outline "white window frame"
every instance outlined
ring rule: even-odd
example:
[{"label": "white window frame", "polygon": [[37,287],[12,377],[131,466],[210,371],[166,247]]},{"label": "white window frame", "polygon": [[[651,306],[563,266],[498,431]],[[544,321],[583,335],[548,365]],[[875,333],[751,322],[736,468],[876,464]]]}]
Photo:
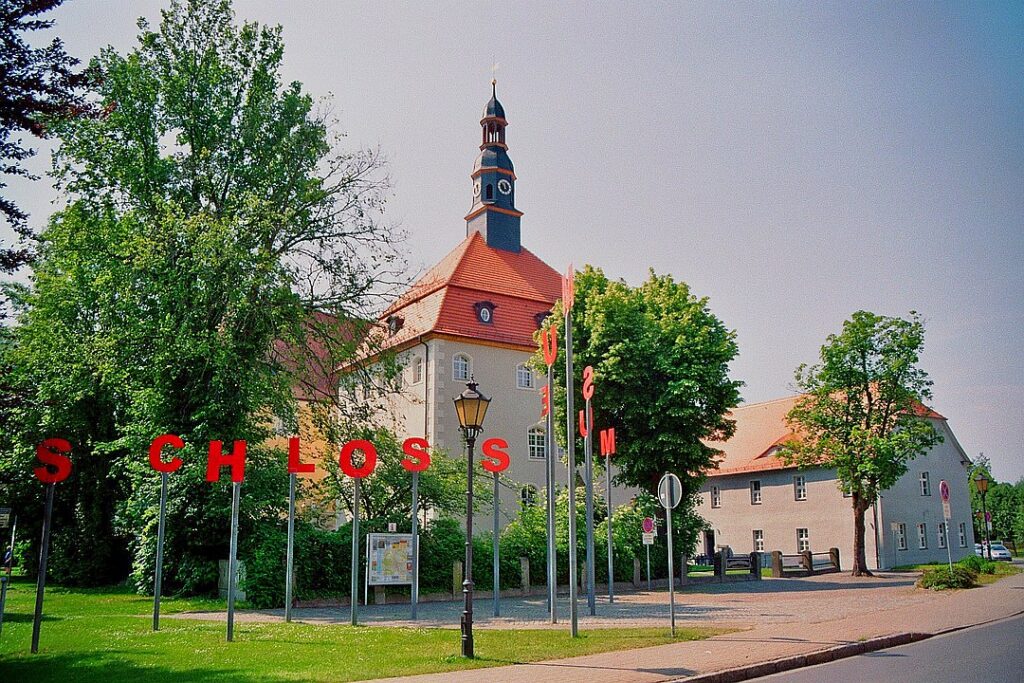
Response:
[{"label": "white window frame", "polygon": [[917,527],[919,539],[919,549],[928,549],[927,528],[926,523],[919,523]]},{"label": "white window frame", "polygon": [[525,363],[521,363],[516,366],[516,387],[520,389],[533,390],[536,385],[533,371]]},{"label": "white window frame", "polygon": [[721,489],[716,485],[712,485],[710,492],[710,504],[711,508],[721,508]]},{"label": "white window frame", "polygon": [[[452,359],[452,379],[455,381],[469,381],[472,377],[472,358],[467,354],[461,352],[454,355]],[[460,376],[459,369],[456,364],[461,360],[465,361],[465,376]]]},{"label": "white window frame", "polygon": [[753,552],[764,552],[764,531],[761,529],[756,529],[752,531],[753,543]]},{"label": "white window frame", "polygon": [[906,530],[906,524],[900,522],[897,526],[897,550],[906,551],[908,547],[907,545]]},{"label": "white window frame", "polygon": [[959,547],[963,548],[967,547],[966,524],[964,521],[959,524]]},{"label": "white window frame", "polygon": [[751,505],[758,505],[762,504],[762,500],[761,480],[751,480],[749,485],[750,491]]},{"label": "white window frame", "polygon": [[797,528],[797,552],[803,552],[810,549],[809,532],[809,528]]},{"label": "white window frame", "polygon": [[925,471],[921,473],[919,480],[920,486],[920,496],[931,496],[930,480],[929,476],[929,472]]},{"label": "white window frame", "polygon": [[537,504],[539,490],[536,485],[527,483],[520,488],[520,502],[522,507],[532,506]]},{"label": "white window frame", "polygon": [[938,540],[938,549],[946,549],[946,528],[949,524],[947,522],[943,522],[938,525],[938,532],[937,536]]},{"label": "white window frame", "polygon": [[418,355],[414,355],[411,360],[410,365],[410,385],[417,385],[423,382],[423,378],[424,363],[422,357]]},{"label": "white window frame", "polygon": [[807,488],[806,477],[802,475],[796,475],[793,477],[794,495],[794,499],[797,501],[807,501]]},{"label": "white window frame", "polygon": [[527,437],[528,451],[528,458],[531,460],[545,460],[545,428],[538,426],[533,426],[528,431]]}]

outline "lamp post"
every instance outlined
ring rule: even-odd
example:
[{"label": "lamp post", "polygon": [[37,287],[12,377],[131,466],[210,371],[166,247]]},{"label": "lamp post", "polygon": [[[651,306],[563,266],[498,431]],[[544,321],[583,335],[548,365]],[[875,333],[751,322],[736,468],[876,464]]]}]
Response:
[{"label": "lamp post", "polygon": [[991,561],[991,546],[989,537],[988,522],[988,517],[986,503],[986,497],[989,481],[983,473],[978,473],[974,479],[977,491],[981,494],[983,511],[982,519],[984,532],[987,560]]},{"label": "lamp post", "polygon": [[473,589],[472,574],[473,552],[472,544],[473,534],[473,485],[474,463],[473,452],[476,438],[482,430],[482,425],[490,400],[477,390],[478,384],[471,378],[466,388],[454,401],[460,426],[466,441],[467,453],[467,488],[465,553],[463,591],[464,597],[464,609],[461,621],[461,655],[473,659],[474,654],[472,626],[473,622]]}]

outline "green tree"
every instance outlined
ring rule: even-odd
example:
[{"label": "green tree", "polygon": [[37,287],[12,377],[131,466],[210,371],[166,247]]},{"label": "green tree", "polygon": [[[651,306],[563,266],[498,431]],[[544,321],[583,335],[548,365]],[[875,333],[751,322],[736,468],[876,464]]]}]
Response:
[{"label": "green tree", "polygon": [[[715,451],[704,444],[704,440],[724,440],[733,434],[734,424],[726,415],[738,402],[741,382],[729,378],[729,364],[739,352],[734,335],[710,310],[707,298],[696,297],[685,283],[652,273],[639,288],[608,279],[601,270],[588,266],[576,274],[573,331],[576,407],[582,411],[582,370],[589,365],[594,367],[593,421],[595,432],[612,426],[616,429],[615,482],[655,493],[659,478],[666,472],[676,473],[683,483],[683,501],[692,501],[713,463]],[[555,368],[559,375],[564,374],[564,315],[559,301],[544,328],[557,330],[560,348]],[[565,382],[559,377],[553,401],[557,425],[565,425]],[[545,367],[540,352],[532,360],[538,370]],[[560,440],[564,441],[564,429],[557,430]],[[594,457],[599,469],[602,458]],[[595,435],[595,453],[600,449]]]},{"label": "green tree", "polygon": [[[379,219],[386,186],[380,157],[372,152],[338,153],[331,122],[297,83],[283,84],[279,76],[283,52],[280,28],[234,23],[230,2],[173,1],[155,31],[141,20],[138,46],[124,57],[108,47],[91,65],[102,77],[94,94],[105,115],[61,121],[53,127],[62,142],[55,155],[56,179],[69,201],[41,236],[40,258],[22,306],[12,352],[19,385],[33,393],[19,410],[17,443],[0,466],[24,479],[31,466],[30,445],[45,435],[64,434],[75,444],[76,477],[110,504],[100,517],[130,540],[136,581],[144,589],[151,573],[157,478],[144,455],[153,436],[176,433],[187,442],[184,468],[172,476],[165,575],[168,588],[195,591],[210,588],[216,579],[216,560],[226,557],[228,485],[204,482],[206,442],[246,440],[250,457],[243,492],[242,534],[279,515],[287,482],[282,455],[264,446],[273,417],[295,422],[294,390],[304,369],[274,351],[281,345],[331,359],[351,355],[362,323],[398,268],[391,233]],[[76,499],[63,494],[62,508],[78,509]],[[331,333],[339,324],[351,326],[348,335]],[[102,490],[109,481],[125,490]]]},{"label": "green tree", "polygon": [[788,444],[780,454],[784,461],[802,466],[834,468],[842,491],[851,495],[854,518],[853,576],[871,575],[866,563],[864,514],[882,491],[891,487],[907,470],[908,462],[943,440],[923,414],[922,402],[930,397],[931,380],[918,364],[924,340],[924,325],[913,311],[909,320],[859,311],[844,323],[841,333],[830,335],[820,351],[820,363],[800,366],[795,373],[798,387],[806,394],[788,414],[787,421],[802,438]]}]

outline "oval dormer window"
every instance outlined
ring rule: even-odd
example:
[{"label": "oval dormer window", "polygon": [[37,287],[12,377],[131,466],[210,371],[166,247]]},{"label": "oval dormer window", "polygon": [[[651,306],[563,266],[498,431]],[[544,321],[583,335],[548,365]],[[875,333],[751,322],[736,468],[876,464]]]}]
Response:
[{"label": "oval dormer window", "polygon": [[492,324],[493,320],[495,305],[488,301],[474,303],[474,307],[478,321],[484,324]]}]

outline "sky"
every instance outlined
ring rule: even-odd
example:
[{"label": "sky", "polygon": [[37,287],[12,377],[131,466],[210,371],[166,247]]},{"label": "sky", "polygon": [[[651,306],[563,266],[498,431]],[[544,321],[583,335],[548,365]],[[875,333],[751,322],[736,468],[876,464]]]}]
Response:
[{"label": "sky", "polygon": [[[944,415],[969,457],[988,456],[997,480],[1024,478],[1024,375],[1021,340],[1024,320],[1024,5],[988,3],[424,3],[235,0],[237,18],[283,26],[285,79],[301,81],[309,93],[329,98],[348,147],[378,147],[388,159],[392,190],[385,218],[408,232],[405,248],[414,273],[435,263],[465,236],[464,217],[472,201],[470,174],[478,150],[480,113],[489,96],[492,65],[509,123],[506,140],[515,166],[524,245],[558,270],[593,263],[610,276],[638,285],[652,268],[686,282],[737,335],[741,353],[731,367],[747,403],[792,394],[796,366],[815,361],[821,344],[857,309],[902,316],[918,310],[928,326],[922,365],[934,380],[932,405]],[[69,52],[86,60],[108,44],[123,53],[134,45],[139,15],[157,24],[162,3],[145,0],[71,0],[50,15]],[[56,192],[45,182],[11,182],[11,193],[41,222],[53,209]],[[44,172],[49,159],[44,148],[33,165]]]}]

